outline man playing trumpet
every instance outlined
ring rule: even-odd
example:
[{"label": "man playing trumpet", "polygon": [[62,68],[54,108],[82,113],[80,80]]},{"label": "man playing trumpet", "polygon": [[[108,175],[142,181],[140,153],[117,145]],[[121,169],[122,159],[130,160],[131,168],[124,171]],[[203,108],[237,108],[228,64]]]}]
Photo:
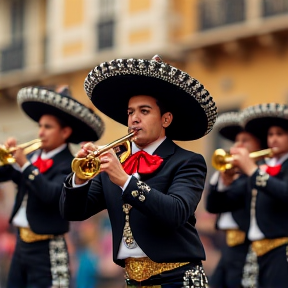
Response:
[{"label": "man playing trumpet", "polygon": [[70,278],[68,264],[68,255],[64,235],[69,229],[69,222],[61,217],[59,211],[59,199],[61,192],[63,180],[71,171],[71,162],[73,158],[67,143],[78,143],[84,140],[97,140],[101,135],[104,127],[100,118],[86,107],[71,97],[67,88],[57,92],[41,87],[28,87],[20,90],[18,94],[18,103],[27,115],[39,124],[38,134],[41,141],[41,148],[31,155],[26,156],[22,147],[17,147],[15,139],[11,138],[6,141],[6,146],[10,151],[12,147],[15,164],[11,165],[5,165],[0,168],[0,181],[13,180],[18,187],[10,222],[18,228],[17,242],[10,269],[7,288],[24,288],[33,287],[37,288],[52,287],[69,287]]},{"label": "man playing trumpet", "polygon": [[[221,258],[211,277],[209,287],[214,288],[228,288],[255,287],[258,267],[257,266],[256,256],[251,252],[249,252],[250,242],[247,237],[250,218],[250,212],[246,207],[245,196],[237,201],[230,200],[231,192],[238,187],[247,176],[242,174],[238,167],[233,168],[215,172],[211,178],[208,193],[206,200],[206,208],[209,213],[218,213],[216,228],[225,232],[226,242],[221,253]],[[214,127],[222,137],[235,143],[231,150],[232,152],[235,147],[246,149],[250,152],[258,151],[264,147],[260,139],[245,130],[241,122],[241,112],[228,112],[222,114],[218,117]]]},{"label": "man playing trumpet", "polygon": [[288,216],[288,133],[288,106],[283,104],[271,103],[266,104],[261,104],[249,107],[243,110],[243,121],[246,130],[266,141],[268,147],[272,149],[273,154],[273,158],[267,159],[265,165],[258,166],[251,160],[247,151],[241,148],[236,148],[232,151],[234,155],[234,165],[237,165],[247,176],[247,182],[243,184],[242,191],[246,196],[246,202],[251,215],[248,233],[248,238],[252,243],[252,248],[256,254],[259,266],[259,270],[258,287],[265,288],[279,288],[288,287],[288,224],[287,220]]},{"label": "man playing trumpet", "polygon": [[[163,62],[157,55],[152,60],[134,59],[118,59],[103,63],[92,70],[85,80],[85,88],[94,105],[104,113],[121,124],[128,125],[131,131],[136,131],[136,138],[132,144],[132,155],[121,165],[112,149],[100,155],[101,165],[101,173],[87,182],[73,173],[66,179],[60,202],[62,216],[68,220],[84,220],[104,209],[108,209],[113,235],[113,259],[115,263],[125,268],[126,281],[127,287],[207,287],[207,280],[201,263],[205,258],[204,250],[195,227],[196,218],[194,214],[203,192],[206,173],[205,161],[201,155],[181,149],[171,140],[193,140],[202,137],[212,129],[216,116],[216,108],[211,96],[198,81],[182,71]],[[98,148],[90,143],[83,146],[76,156],[84,157]]]}]

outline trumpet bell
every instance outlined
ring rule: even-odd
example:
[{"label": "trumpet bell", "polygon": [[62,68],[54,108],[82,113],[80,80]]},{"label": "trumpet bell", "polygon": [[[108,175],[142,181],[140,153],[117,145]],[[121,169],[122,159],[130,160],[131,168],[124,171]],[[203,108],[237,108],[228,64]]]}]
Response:
[{"label": "trumpet bell", "polygon": [[85,159],[81,158],[74,158],[71,165],[72,171],[75,171],[75,173],[80,179],[87,180],[92,178],[96,176],[99,172],[101,163],[99,158],[90,158]]},{"label": "trumpet bell", "polygon": [[[13,156],[12,152],[15,151],[15,148],[12,148],[8,149],[3,145],[1,145],[0,148],[0,166],[9,165],[14,164],[16,161],[14,157]],[[16,147],[24,148],[24,154],[26,155],[42,147],[42,143],[41,139],[34,139],[34,140],[19,145]]]},{"label": "trumpet bell", "polygon": [[13,156],[5,146],[1,145],[0,150],[0,166],[9,165],[15,163],[15,158],[14,160]]},{"label": "trumpet bell", "polygon": [[87,180],[92,178],[96,176],[96,175],[100,173],[100,169],[101,161],[99,157],[101,153],[105,152],[112,148],[116,154],[121,164],[131,155],[131,151],[130,140],[131,142],[135,133],[136,135],[136,130],[127,135],[105,146],[101,147],[98,151],[94,151],[92,154],[88,154],[86,158],[74,158],[71,164],[72,171],[76,174],[77,177],[83,180]]},{"label": "trumpet bell", "polygon": [[213,154],[212,159],[212,165],[216,170],[221,171],[225,171],[232,168],[234,166],[231,164],[232,158],[232,156],[223,149],[216,149]]}]

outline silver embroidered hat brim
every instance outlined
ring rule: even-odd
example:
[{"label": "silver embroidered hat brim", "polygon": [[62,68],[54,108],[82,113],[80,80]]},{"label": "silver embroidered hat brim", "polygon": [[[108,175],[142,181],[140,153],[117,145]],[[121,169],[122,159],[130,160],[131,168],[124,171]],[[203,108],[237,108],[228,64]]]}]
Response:
[{"label": "silver embroidered hat brim", "polygon": [[42,87],[26,87],[19,90],[17,97],[17,101],[18,103],[26,114],[35,121],[38,122],[41,117],[46,114],[51,114],[63,120],[67,124],[72,127],[72,134],[69,139],[69,143],[78,143],[84,141],[96,141],[102,136],[105,126],[101,118],[95,113],[84,105],[68,95],[52,91]]},{"label": "silver embroidered hat brim", "polygon": [[156,55],[152,60],[138,59],[116,59],[102,63],[91,71],[85,79],[84,86],[86,93],[96,107],[105,114],[116,121],[127,126],[127,105],[130,97],[138,95],[147,95],[155,97],[165,104],[172,108],[173,119],[172,123],[166,130],[166,135],[173,140],[192,140],[200,138],[211,131],[216,120],[217,114],[217,108],[213,99],[201,83],[184,72],[162,61],[160,57]]},{"label": "silver embroidered hat brim", "polygon": [[231,141],[235,141],[237,134],[244,131],[244,129],[242,125],[239,112],[227,112],[219,115],[217,118],[213,129],[217,131],[223,137]]},{"label": "silver embroidered hat brim", "polygon": [[278,126],[283,127],[286,131],[288,127],[288,106],[284,104],[274,103],[264,103],[252,106],[243,109],[241,115],[241,121],[245,130],[251,133],[267,143],[267,134],[269,127],[274,126]]}]

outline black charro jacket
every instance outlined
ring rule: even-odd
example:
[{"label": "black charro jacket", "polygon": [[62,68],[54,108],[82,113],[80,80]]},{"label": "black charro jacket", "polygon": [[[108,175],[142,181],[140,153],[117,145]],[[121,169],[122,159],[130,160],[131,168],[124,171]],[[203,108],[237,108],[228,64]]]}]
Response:
[{"label": "black charro jacket", "polygon": [[[218,220],[221,213],[231,212],[232,216],[234,220],[238,225],[239,229],[247,233],[249,228],[250,222],[250,212],[248,207],[247,207],[245,195],[244,193],[239,195],[238,201],[229,201],[230,199],[229,195],[226,195],[226,193],[232,193],[232,187],[227,187],[227,189],[223,191],[219,192],[217,188],[217,184],[213,185],[210,184],[208,188],[208,192],[206,200],[206,210],[211,213],[218,214],[218,217],[216,223],[216,228],[219,229],[218,224]],[[232,183],[234,187],[242,186],[242,181],[248,177],[244,175],[242,175]]]},{"label": "black charro jacket", "polygon": [[261,181],[262,177],[259,169],[258,168],[251,177],[243,177],[237,184],[233,183],[225,193],[219,193],[221,198],[220,200],[222,209],[235,209],[240,206],[245,202],[245,207],[249,212],[251,208],[252,189],[257,189],[256,204],[256,218],[258,226],[265,236],[266,238],[271,239],[288,236],[288,178],[288,159],[282,165],[281,170],[277,175],[268,177],[270,178],[266,181]]},{"label": "black charro jacket", "polygon": [[[179,262],[200,261],[205,259],[205,252],[195,227],[196,220],[194,213],[200,200],[204,187],[206,172],[206,165],[202,156],[198,154],[184,150],[166,138],[154,153],[164,159],[161,165],[155,172],[148,175],[141,175],[141,182],[133,176],[123,194],[121,188],[110,181],[107,173],[100,173],[86,185],[71,189],[71,174],[66,180],[61,197],[60,204],[61,213],[64,218],[71,221],[84,220],[104,209],[108,209],[113,235],[113,259],[116,264],[124,267],[124,261],[117,259],[118,250],[122,237],[125,220],[125,215],[122,209],[123,202],[130,204],[134,207],[130,210],[130,226],[135,240],[147,256],[155,262]],[[141,194],[145,196],[143,203],[138,196]],[[139,193],[137,197],[132,193],[136,189]]]},{"label": "black charro jacket", "polygon": [[10,219],[10,223],[20,207],[26,193],[28,193],[28,197],[26,213],[29,224],[32,231],[38,234],[52,234],[57,235],[65,233],[69,230],[69,222],[61,217],[59,210],[59,201],[64,179],[71,171],[71,161],[74,159],[68,147],[51,158],[54,160],[52,167],[42,174],[35,176],[34,172],[37,168],[31,164],[25,169],[23,173],[14,169],[11,165],[7,165],[0,168],[0,182],[11,180],[17,184],[18,188],[12,213]]}]

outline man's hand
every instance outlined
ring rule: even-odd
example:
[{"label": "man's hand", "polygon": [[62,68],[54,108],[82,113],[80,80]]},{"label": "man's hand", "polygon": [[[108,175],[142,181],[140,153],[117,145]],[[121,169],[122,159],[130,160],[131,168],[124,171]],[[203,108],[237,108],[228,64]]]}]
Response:
[{"label": "man's hand", "polygon": [[123,187],[127,180],[128,180],[129,176],[124,170],[122,166],[113,149],[111,149],[106,152],[100,155],[101,165],[100,167],[101,171],[106,172],[109,176],[110,180],[115,184],[121,187]]},{"label": "man's hand", "polygon": [[[109,176],[110,180],[115,184],[121,187],[123,187],[129,176],[123,169],[121,164],[118,159],[113,149],[111,149],[101,154],[98,158],[100,161],[100,172],[106,172]],[[99,149],[101,147],[98,147],[92,143],[90,142],[89,142],[84,145],[83,145],[81,150],[76,154],[76,157],[83,158],[84,158],[89,154]],[[75,175],[75,184],[82,184],[86,182],[86,180],[81,179],[76,176],[78,175]]]},{"label": "man's hand", "polygon": [[225,186],[230,186],[234,180],[236,180],[239,176],[238,172],[237,174],[238,168],[236,167],[234,167],[232,168],[220,173],[220,176],[222,181]]},{"label": "man's hand", "polygon": [[246,148],[236,147],[232,147],[230,151],[230,154],[231,152],[233,158],[232,165],[238,167],[242,172],[248,176],[252,176],[255,171],[256,171],[258,167],[254,162],[249,156],[249,153],[247,149]]},{"label": "man's hand", "polygon": [[8,150],[12,148],[13,148],[13,150],[12,154],[15,161],[20,167],[21,168],[28,160],[24,152],[24,148],[17,147],[17,143],[16,139],[11,137],[7,139],[4,145]]}]

